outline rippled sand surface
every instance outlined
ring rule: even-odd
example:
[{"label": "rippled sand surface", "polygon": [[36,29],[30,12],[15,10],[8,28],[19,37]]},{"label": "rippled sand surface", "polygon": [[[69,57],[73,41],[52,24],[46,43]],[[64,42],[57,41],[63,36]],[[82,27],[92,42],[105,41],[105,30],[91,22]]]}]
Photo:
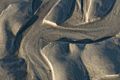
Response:
[{"label": "rippled sand surface", "polygon": [[0,0],[0,80],[120,80],[120,32],[120,5],[119,7],[120,0]]}]

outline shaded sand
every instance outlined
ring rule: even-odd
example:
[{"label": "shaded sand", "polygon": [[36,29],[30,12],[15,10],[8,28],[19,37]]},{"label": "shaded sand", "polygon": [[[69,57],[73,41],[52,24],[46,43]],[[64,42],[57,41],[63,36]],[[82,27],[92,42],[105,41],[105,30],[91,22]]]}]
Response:
[{"label": "shaded sand", "polygon": [[120,0],[0,0],[0,80],[120,80],[120,32],[120,5],[119,7]]}]

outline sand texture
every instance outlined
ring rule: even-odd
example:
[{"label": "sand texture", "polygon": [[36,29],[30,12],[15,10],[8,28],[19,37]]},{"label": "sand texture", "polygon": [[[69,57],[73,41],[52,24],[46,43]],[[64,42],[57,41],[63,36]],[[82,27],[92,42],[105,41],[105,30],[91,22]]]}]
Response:
[{"label": "sand texture", "polygon": [[120,4],[120,0],[0,0],[0,80],[120,80]]}]

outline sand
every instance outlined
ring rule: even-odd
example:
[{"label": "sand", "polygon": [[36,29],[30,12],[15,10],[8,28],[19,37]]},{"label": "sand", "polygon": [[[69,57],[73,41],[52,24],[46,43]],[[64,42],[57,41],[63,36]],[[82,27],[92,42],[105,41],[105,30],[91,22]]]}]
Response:
[{"label": "sand", "polygon": [[119,7],[120,0],[80,0],[1,0],[0,3],[0,80],[120,80],[120,32],[120,5]]}]

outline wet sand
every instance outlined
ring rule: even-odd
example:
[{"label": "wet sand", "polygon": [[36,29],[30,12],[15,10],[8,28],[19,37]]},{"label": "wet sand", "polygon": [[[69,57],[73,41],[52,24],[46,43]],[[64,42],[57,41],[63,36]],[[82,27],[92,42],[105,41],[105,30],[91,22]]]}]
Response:
[{"label": "wet sand", "polygon": [[76,0],[78,1],[73,0],[69,1],[69,0],[15,0],[1,0],[0,3],[0,80],[120,80],[120,59],[119,61],[120,55],[120,33],[119,35],[120,29],[120,12],[119,14],[120,9],[119,5],[120,1],[118,0],[104,0],[106,1],[98,0],[90,0],[90,2],[87,0]]}]

